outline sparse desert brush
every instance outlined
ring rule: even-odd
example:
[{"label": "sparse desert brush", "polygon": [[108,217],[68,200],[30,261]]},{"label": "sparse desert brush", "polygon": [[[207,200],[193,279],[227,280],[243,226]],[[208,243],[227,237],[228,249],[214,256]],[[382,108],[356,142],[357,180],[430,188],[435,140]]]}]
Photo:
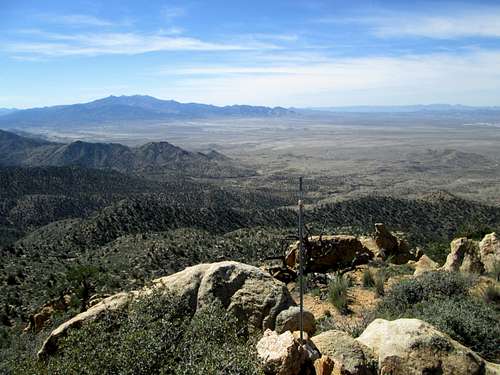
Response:
[{"label": "sparse desert brush", "polygon": [[385,292],[385,282],[387,278],[386,271],[382,269],[378,271],[374,277],[374,282],[375,292],[378,297],[384,296]]},{"label": "sparse desert brush", "polygon": [[483,297],[486,302],[496,304],[500,307],[500,287],[497,285],[493,285],[489,284],[485,289],[483,293]]},{"label": "sparse desert brush", "polygon": [[154,293],[146,298],[131,302],[128,309],[121,311],[110,311],[105,313],[101,319],[85,325],[80,329],[69,332],[60,345],[58,355],[50,358],[44,364],[28,353],[18,353],[20,358],[12,358],[11,366],[13,373],[26,374],[154,374],[261,374],[255,351],[255,344],[253,338],[245,334],[240,322],[223,308],[220,302],[209,304],[200,310],[192,317],[186,313],[186,302],[179,297],[169,294]]},{"label": "sparse desert brush", "polygon": [[375,318],[374,312],[371,310],[362,310],[356,319],[340,320],[336,319],[330,314],[326,314],[322,317],[317,320],[317,334],[331,330],[337,330],[345,332],[355,338],[360,336],[361,334],[366,328]]},{"label": "sparse desert brush", "polygon": [[491,275],[496,281],[500,281],[500,261],[496,261],[495,263],[494,261],[493,269],[491,273]]},{"label": "sparse desert brush", "polygon": [[348,294],[348,290],[352,284],[352,280],[348,276],[340,274],[336,274],[330,281],[328,285],[328,299],[337,309],[341,314],[347,314],[349,310],[348,307],[349,301]]},{"label": "sparse desert brush", "polygon": [[486,359],[496,361],[500,360],[500,324],[497,312],[492,304],[486,303],[484,299],[471,296],[469,292],[475,281],[474,277],[460,273],[438,271],[426,273],[416,278],[402,280],[391,287],[379,303],[375,311],[376,317],[392,320],[400,318],[415,318],[423,320],[433,325],[453,338],[477,352]]},{"label": "sparse desert brush", "polygon": [[373,274],[370,268],[365,268],[362,275],[362,283],[363,287],[368,288],[370,288],[374,286],[375,284],[375,282]]}]

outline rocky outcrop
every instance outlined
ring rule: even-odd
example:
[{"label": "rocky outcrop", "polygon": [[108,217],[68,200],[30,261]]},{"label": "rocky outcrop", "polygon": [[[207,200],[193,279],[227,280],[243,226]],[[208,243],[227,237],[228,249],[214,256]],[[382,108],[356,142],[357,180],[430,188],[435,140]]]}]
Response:
[{"label": "rocky outcrop", "polygon": [[25,330],[23,331],[27,332],[32,331],[36,333],[40,332],[51,319],[54,314],[67,311],[71,301],[71,296],[65,294],[64,296],[45,304],[29,317],[29,323]]},{"label": "rocky outcrop", "polygon": [[220,301],[223,307],[234,314],[239,320],[247,323],[250,331],[271,329],[275,328],[276,319],[280,312],[295,304],[286,286],[272,278],[269,274],[255,267],[236,262],[222,262],[210,264],[202,264],[188,268],[175,274],[154,280],[152,284],[144,289],[127,293],[119,293],[103,300],[82,313],[77,315],[54,330],[45,342],[39,352],[39,356],[44,356],[56,352],[59,340],[70,328],[76,328],[89,321],[97,319],[106,311],[124,308],[130,300],[147,296],[159,291],[172,292],[178,295],[186,301],[189,309],[185,314],[193,314],[200,308],[216,300]]},{"label": "rocky outcrop", "polygon": [[375,375],[377,363],[375,358],[372,352],[369,348],[357,341],[348,334],[344,332],[335,330],[330,330],[310,338],[322,354],[322,359],[325,357],[330,358],[329,363],[335,364],[331,372],[324,374],[361,375]]},{"label": "rocky outcrop", "polygon": [[314,363],[315,374],[318,375],[331,375],[335,369],[335,364],[334,362],[330,357],[326,356],[322,356],[321,358],[317,359]]},{"label": "rocky outcrop", "polygon": [[[328,236],[310,236],[304,243],[305,250],[307,259],[306,264],[306,272],[325,272],[331,270],[336,270],[352,266],[354,262],[366,263],[374,256],[355,236],[345,235],[332,235]],[[287,266],[293,269],[298,267],[298,263],[299,241],[291,245],[286,255],[285,260]]]},{"label": "rocky outcrop", "polygon": [[400,240],[387,229],[383,223],[375,223],[375,242],[377,246],[377,251],[375,256],[385,260],[389,259],[396,264],[402,264],[414,259],[414,256],[410,253],[408,244],[404,240]]},{"label": "rocky outcrop", "polygon": [[493,273],[500,262],[500,240],[497,234],[494,232],[486,235],[480,242],[465,237],[454,239],[450,245],[450,252],[442,269],[448,271],[457,271],[480,274],[487,273]]},{"label": "rocky outcrop", "polygon": [[464,237],[462,238],[458,238],[453,240],[450,245],[450,252],[448,255],[445,263],[441,269],[446,271],[455,272],[459,271],[469,273],[475,273],[480,274],[484,272],[484,266],[480,258],[478,242]]},{"label": "rocky outcrop", "polygon": [[493,273],[496,265],[500,264],[500,238],[495,232],[485,235],[485,236],[479,244],[479,250],[480,258],[484,266],[485,271],[489,273]]},{"label": "rocky outcrop", "polygon": [[320,357],[320,353],[311,341],[309,341],[306,334],[302,343],[298,337],[298,332],[293,333],[289,331],[279,334],[270,330],[266,330],[263,337],[257,344],[257,354],[262,363],[263,369],[266,374],[279,375],[296,375],[300,373],[306,373],[308,367],[312,370],[314,361]]},{"label": "rocky outcrop", "polygon": [[415,271],[413,275],[418,276],[426,272],[434,271],[438,269],[439,268],[439,264],[431,259],[431,258],[424,254],[425,255],[422,255],[418,261],[410,261],[409,260],[408,265],[412,267]]},{"label": "rocky outcrop", "polygon": [[[277,333],[283,333],[286,331],[290,331],[292,332],[300,330],[300,308],[297,306],[292,306],[287,309],[280,312],[276,319],[275,329]],[[316,323],[314,315],[309,311],[304,309],[303,314],[303,327],[304,331],[311,335],[315,333],[316,327]]]},{"label": "rocky outcrop", "polygon": [[441,374],[446,375],[466,375],[495,374],[497,370],[496,366],[485,361],[474,352],[438,330],[431,325],[418,319],[400,319],[393,321],[389,321],[381,319],[376,319],[370,324],[356,341],[372,349],[378,359],[379,374],[406,375]]}]

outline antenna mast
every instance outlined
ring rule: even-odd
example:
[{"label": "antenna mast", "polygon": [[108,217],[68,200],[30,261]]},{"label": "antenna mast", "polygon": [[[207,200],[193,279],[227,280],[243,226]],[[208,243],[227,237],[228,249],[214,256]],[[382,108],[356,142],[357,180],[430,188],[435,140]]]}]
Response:
[{"label": "antenna mast", "polygon": [[303,228],[304,222],[303,215],[304,211],[303,204],[303,177],[299,177],[299,197],[298,204],[299,208],[298,221],[299,249],[299,276],[300,298],[300,340],[303,341],[303,296],[304,292],[303,277],[303,262],[304,258],[303,249]]}]

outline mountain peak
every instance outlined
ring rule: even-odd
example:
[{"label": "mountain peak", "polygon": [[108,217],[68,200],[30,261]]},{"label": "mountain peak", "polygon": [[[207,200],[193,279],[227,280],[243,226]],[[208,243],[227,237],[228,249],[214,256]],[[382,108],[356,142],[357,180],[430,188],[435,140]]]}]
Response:
[{"label": "mountain peak", "polygon": [[128,121],[162,121],[204,118],[246,117],[250,118],[271,117],[278,117],[295,114],[295,112],[281,107],[273,107],[242,105],[234,105],[221,107],[212,105],[195,103],[181,103],[174,100],[164,100],[146,95],[116,96],[111,94],[110,96],[92,101],[87,103],[20,110],[0,116],[0,126],[7,128],[37,127],[42,126],[57,127],[62,126],[66,128],[78,125],[86,125],[118,122],[122,123]]}]

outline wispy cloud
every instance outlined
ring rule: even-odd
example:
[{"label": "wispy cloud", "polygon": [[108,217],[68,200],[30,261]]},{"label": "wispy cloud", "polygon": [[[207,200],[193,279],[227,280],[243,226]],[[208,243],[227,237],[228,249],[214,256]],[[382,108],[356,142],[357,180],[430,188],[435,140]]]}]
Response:
[{"label": "wispy cloud", "polygon": [[64,15],[52,14],[40,14],[36,16],[43,21],[55,24],[62,24],[68,26],[93,26],[98,27],[109,26],[113,26],[117,23],[91,15],[83,14],[68,14]]},{"label": "wispy cloud", "polygon": [[453,39],[467,37],[485,37],[500,38],[500,7],[491,13],[471,13],[449,16],[419,16],[393,17],[377,19],[372,20],[374,24],[374,30],[375,34],[382,37],[409,36],[417,36],[429,38],[444,39]]},{"label": "wispy cloud", "polygon": [[178,6],[164,6],[161,11],[161,15],[162,15],[164,19],[170,22],[174,19],[184,16],[187,12],[186,8]]},{"label": "wispy cloud", "polygon": [[118,54],[131,55],[162,51],[229,51],[263,49],[277,49],[279,46],[269,43],[256,42],[242,43],[223,43],[204,41],[196,38],[167,35],[163,32],[151,34],[139,33],[85,33],[71,34],[51,33],[38,30],[24,30],[23,34],[30,33],[39,39],[35,41],[21,41],[4,43],[2,48],[9,53],[18,56],[23,54],[50,57],[73,56],[92,56],[110,54]]},{"label": "wispy cloud", "polygon": [[496,67],[500,65],[500,52],[471,52],[465,55],[450,54],[412,55],[397,57],[371,57],[332,59],[328,62],[315,62],[300,64],[291,63],[274,66],[225,65],[204,67],[203,66],[174,70],[163,69],[160,74],[181,75],[175,84],[169,87],[169,93],[183,100],[194,101],[209,98],[211,102],[218,104],[240,102],[256,104],[291,105],[349,105],[353,103],[378,104],[400,104],[440,102],[480,104],[487,101],[500,84],[500,73]]},{"label": "wispy cloud", "polygon": [[332,16],[327,16],[315,20],[320,23],[345,24],[358,24],[367,27],[369,32],[379,37],[422,37],[436,39],[452,39],[472,37],[500,38],[500,7],[485,7],[477,6],[473,8],[462,9],[434,10],[425,14],[416,11],[411,13],[407,12],[381,11],[375,14],[344,17]]}]

